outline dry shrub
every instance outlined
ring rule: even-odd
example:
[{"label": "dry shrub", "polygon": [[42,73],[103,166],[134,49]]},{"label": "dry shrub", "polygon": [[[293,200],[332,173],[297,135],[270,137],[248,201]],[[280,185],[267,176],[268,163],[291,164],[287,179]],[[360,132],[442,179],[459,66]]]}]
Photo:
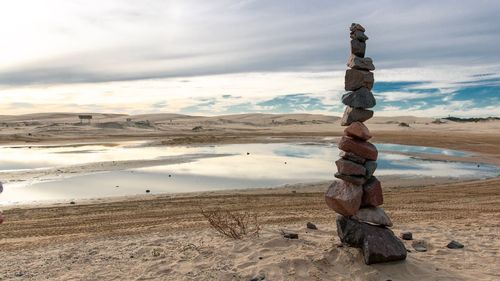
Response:
[{"label": "dry shrub", "polygon": [[253,235],[257,236],[259,235],[260,227],[258,220],[257,214],[252,214],[248,212],[235,211],[225,210],[219,208],[207,211],[202,209],[201,211],[202,215],[206,218],[212,228],[221,234],[228,237],[235,239],[241,239],[247,236]]}]

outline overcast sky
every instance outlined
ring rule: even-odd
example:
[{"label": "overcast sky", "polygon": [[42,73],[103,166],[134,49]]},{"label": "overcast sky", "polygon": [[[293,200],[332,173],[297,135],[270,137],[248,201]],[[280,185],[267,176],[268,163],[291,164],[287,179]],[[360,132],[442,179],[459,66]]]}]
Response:
[{"label": "overcast sky", "polygon": [[378,115],[461,116],[500,116],[500,1],[412,1],[390,0],[364,1],[284,1],[190,0],[168,1],[153,0],[133,1],[91,0],[37,1],[2,1],[0,12],[0,114],[16,114],[53,111],[66,112],[105,112],[128,113],[170,112],[207,115],[258,112],[280,113],[303,112],[340,115],[342,110],[343,77],[349,52],[349,27],[352,22],[359,22],[368,30],[367,55],[374,60],[376,84],[374,90],[378,103],[375,109]]}]

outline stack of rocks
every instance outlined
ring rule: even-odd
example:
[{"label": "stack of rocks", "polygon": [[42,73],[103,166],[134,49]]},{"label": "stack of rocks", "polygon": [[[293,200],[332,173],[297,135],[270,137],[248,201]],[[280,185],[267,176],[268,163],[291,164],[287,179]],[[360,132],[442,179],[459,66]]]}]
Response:
[{"label": "stack of rocks", "polygon": [[388,227],[392,227],[392,222],[382,208],[378,207],[383,204],[383,197],[381,184],[377,178],[373,175],[377,167],[378,152],[375,146],[368,141],[372,136],[369,130],[363,123],[373,116],[373,111],[368,109],[375,106],[376,102],[371,90],[374,84],[374,77],[372,72],[375,68],[371,58],[365,57],[366,41],[365,29],[359,24],[353,23],[350,28],[351,46],[351,53],[347,65],[350,69],[346,70],[345,81],[345,89],[347,93],[343,95],[342,101],[346,106],[340,125],[345,126],[344,135],[338,143],[341,158],[336,161],[338,172],[334,175],[342,181],[335,181],[328,189],[325,195],[327,205],[339,214],[337,221],[337,232],[342,242],[351,246],[362,248],[365,264],[402,260],[406,259],[406,249],[404,245]]}]

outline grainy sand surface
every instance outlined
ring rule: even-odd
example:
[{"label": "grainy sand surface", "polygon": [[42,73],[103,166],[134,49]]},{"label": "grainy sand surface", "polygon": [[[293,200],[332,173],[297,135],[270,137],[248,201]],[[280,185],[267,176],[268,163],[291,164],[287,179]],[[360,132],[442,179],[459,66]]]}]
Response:
[{"label": "grainy sand surface", "polygon": [[[90,201],[85,204],[20,207],[5,210],[6,222],[0,226],[0,280],[248,280],[261,274],[268,280],[498,280],[500,259],[500,178],[462,182],[441,182],[437,180],[406,181],[396,178],[383,178],[385,202],[384,207],[394,222],[393,232],[412,231],[414,239],[426,241],[428,252],[415,252],[410,242],[404,242],[410,251],[406,262],[365,266],[359,250],[340,246],[335,227],[335,213],[327,209],[323,199],[323,191],[329,183],[300,185],[277,189],[131,197],[104,201]],[[270,137],[290,140],[332,137],[342,134],[334,117],[308,116],[247,116],[195,118],[172,116],[173,122],[183,123],[184,128],[160,131],[161,123],[141,138],[168,144],[270,141]],[[405,117],[399,119],[383,118],[373,120],[370,128],[376,137],[375,141],[440,147],[465,150],[481,153],[475,159],[498,165],[500,157],[500,122],[432,124],[428,119]],[[0,142],[15,144],[55,142],[70,144],[76,142],[75,134],[88,130],[88,140],[140,139],[135,131],[139,128],[101,129],[96,126],[67,128],[63,125],[53,125],[57,130],[51,134],[47,129],[48,123],[61,124],[70,117],[63,114],[30,116],[33,125],[17,125],[21,117],[0,118],[8,127],[0,127]],[[216,208],[257,213],[262,230],[259,236],[236,240],[220,236],[211,230],[199,210]],[[282,229],[299,232],[299,240],[285,240],[280,233]],[[452,250],[445,247],[453,239],[465,244],[465,249]],[[208,131],[192,132],[191,128],[196,122]],[[320,230],[306,230],[305,223],[314,222]],[[410,128],[399,128],[395,120],[410,123]],[[160,123],[168,117],[144,117]],[[284,123],[279,125],[267,125],[272,120]],[[103,116],[122,120],[126,116]]]}]

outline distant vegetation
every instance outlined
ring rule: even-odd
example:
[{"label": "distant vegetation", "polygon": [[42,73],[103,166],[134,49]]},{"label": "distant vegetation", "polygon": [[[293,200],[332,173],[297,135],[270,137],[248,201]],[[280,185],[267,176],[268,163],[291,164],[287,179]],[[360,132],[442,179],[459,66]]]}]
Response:
[{"label": "distant vegetation", "polygon": [[455,122],[476,122],[489,121],[500,120],[500,117],[496,117],[478,118],[465,118],[453,117],[449,116],[451,117],[441,118],[443,119]]}]

